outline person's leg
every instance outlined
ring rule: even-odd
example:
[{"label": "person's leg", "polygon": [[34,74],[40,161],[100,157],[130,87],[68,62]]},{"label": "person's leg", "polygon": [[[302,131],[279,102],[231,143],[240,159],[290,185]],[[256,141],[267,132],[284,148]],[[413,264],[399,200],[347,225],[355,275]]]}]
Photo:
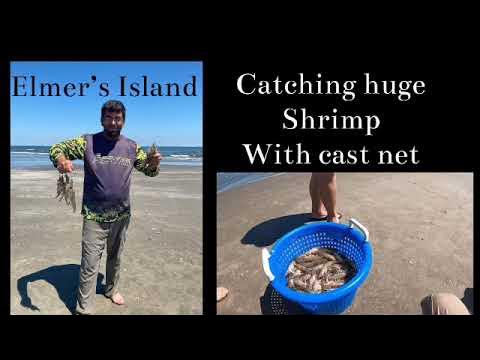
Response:
[{"label": "person's leg", "polygon": [[93,311],[96,291],[97,279],[102,253],[104,249],[107,236],[109,231],[108,226],[89,220],[84,220],[82,232],[82,255],[79,278],[79,286],[77,294],[77,301],[76,312],[79,314],[91,314]]},{"label": "person's leg", "polygon": [[449,293],[440,293],[434,294],[426,298],[424,314],[433,315],[470,315],[470,314],[466,306],[462,303],[460,299],[454,295]]},{"label": "person's leg", "polygon": [[339,222],[339,215],[336,210],[336,177],[335,173],[312,173],[310,184],[310,192],[312,200],[312,217],[316,218],[320,218],[325,215],[322,212],[322,203],[327,213],[327,221],[334,222]]},{"label": "person's leg", "polygon": [[312,207],[311,217],[316,219],[320,219],[324,220],[327,216],[327,211],[322,201],[318,184],[317,178],[319,173],[312,173],[309,185],[309,189],[311,200]]},{"label": "person's leg", "polygon": [[107,253],[106,276],[106,287],[105,296],[111,299],[114,303],[121,305],[124,303],[124,299],[118,291],[118,287],[120,276],[121,257],[126,239],[127,231],[130,219],[130,217],[127,217],[112,224],[110,235],[107,240]]}]

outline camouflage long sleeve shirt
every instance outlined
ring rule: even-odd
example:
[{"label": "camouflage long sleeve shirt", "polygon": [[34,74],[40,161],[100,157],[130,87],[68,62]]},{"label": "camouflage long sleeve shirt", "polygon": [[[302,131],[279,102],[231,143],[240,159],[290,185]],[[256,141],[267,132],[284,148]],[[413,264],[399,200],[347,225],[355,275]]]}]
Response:
[{"label": "camouflage long sleeve shirt", "polygon": [[82,214],[86,219],[101,222],[111,222],[119,220],[130,215],[130,205],[129,196],[131,173],[132,167],[148,176],[153,177],[159,174],[159,167],[152,168],[147,164],[147,153],[133,141],[122,136],[118,146],[114,146],[99,133],[92,135],[85,135],[53,145],[49,151],[50,160],[56,168],[59,156],[63,155],[70,160],[83,160],[85,165],[85,172],[84,191],[82,205]]}]

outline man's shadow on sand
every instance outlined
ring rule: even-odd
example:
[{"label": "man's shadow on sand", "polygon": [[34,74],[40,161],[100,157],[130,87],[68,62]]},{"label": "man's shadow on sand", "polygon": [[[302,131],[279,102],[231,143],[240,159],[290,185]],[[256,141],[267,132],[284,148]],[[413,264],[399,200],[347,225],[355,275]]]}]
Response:
[{"label": "man's shadow on sand", "polygon": [[248,231],[245,236],[241,239],[241,243],[244,244],[254,245],[258,247],[264,247],[272,245],[277,240],[287,233],[303,225],[310,220],[310,213],[304,213],[300,214],[295,214],[271,219],[257,225]]},{"label": "man's shadow on sand", "polygon": [[261,311],[263,315],[309,315],[311,314],[304,309],[298,304],[290,301],[281,296],[269,283],[266,289],[264,295],[260,299],[260,303]]},{"label": "man's shadow on sand", "polygon": [[[36,272],[18,279],[17,284],[17,288],[21,297],[21,305],[34,311],[40,311],[39,307],[32,303],[32,299],[29,297],[28,290],[28,284],[38,280],[42,280],[47,282],[54,286],[57,291],[58,295],[69,311],[73,314],[76,306],[76,294],[78,287],[80,266],[76,264],[64,265],[52,266],[43,270]],[[96,294],[104,294],[105,289],[105,285],[102,284],[104,277],[100,272],[97,279]]]}]

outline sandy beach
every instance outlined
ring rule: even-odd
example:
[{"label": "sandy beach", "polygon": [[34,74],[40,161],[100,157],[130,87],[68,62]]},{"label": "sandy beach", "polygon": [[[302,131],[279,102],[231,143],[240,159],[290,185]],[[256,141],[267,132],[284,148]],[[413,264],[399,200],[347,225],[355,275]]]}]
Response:
[{"label": "sandy beach", "polygon": [[[120,289],[126,300],[125,306],[116,306],[102,295],[102,286],[105,282],[105,252],[102,258],[98,282],[95,313],[101,315],[131,314],[139,315],[186,314],[202,314],[202,167],[162,166],[159,176],[151,178],[135,171],[132,180],[131,193],[132,215],[122,260]],[[11,170],[11,313],[17,315],[71,314],[69,308],[75,305],[75,292],[77,288],[81,249],[82,216],[54,198],[58,171],[53,170]],[[81,203],[83,184],[83,170],[75,170],[73,177],[76,191],[77,203]]]},{"label": "sandy beach", "polygon": [[[473,292],[469,289],[473,289],[473,173],[337,173],[338,191],[337,202],[339,211],[345,214],[341,223],[348,223],[348,219],[355,218],[368,228],[374,252],[374,266],[367,281],[357,294],[356,300],[346,314],[388,314],[422,314],[420,303],[423,297],[436,292],[449,292],[458,296],[472,312]],[[289,173],[217,194],[217,285],[229,288],[230,292],[226,299],[217,304],[217,314],[303,314],[302,310],[285,301],[271,287],[261,267],[261,247],[270,247],[278,238],[307,221],[311,205],[308,190],[310,173]]]}]

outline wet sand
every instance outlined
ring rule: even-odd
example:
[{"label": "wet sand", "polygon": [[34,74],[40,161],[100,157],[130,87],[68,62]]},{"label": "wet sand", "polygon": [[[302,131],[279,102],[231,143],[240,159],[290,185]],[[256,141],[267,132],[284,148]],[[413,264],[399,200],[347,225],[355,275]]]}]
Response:
[{"label": "wet sand", "polygon": [[[368,228],[374,252],[374,266],[367,281],[357,294],[356,301],[346,314],[422,314],[420,303],[422,298],[434,292],[452,292],[472,308],[473,294],[465,289],[473,287],[473,173],[338,173],[338,210],[344,214],[342,222],[347,224],[350,217],[355,218]],[[271,287],[261,265],[261,247],[269,247],[284,234],[305,222],[311,207],[308,189],[310,173],[290,173],[277,176],[264,181],[217,194],[217,285],[229,288],[230,292],[226,299],[217,304],[217,314],[276,314],[280,313],[301,314],[301,310],[283,300]]]},{"label": "wet sand", "polygon": [[[122,271],[119,289],[126,299],[126,306],[116,306],[102,295],[102,286],[105,282],[105,265],[106,253],[102,256],[96,300],[96,314],[133,314],[137,315],[188,314],[202,314],[202,176],[201,167],[163,166],[158,177],[151,178],[135,171],[132,181],[131,192],[132,215],[122,260]],[[70,314],[69,307],[75,306],[75,292],[77,287],[81,250],[82,217],[78,211],[72,214],[72,209],[54,199],[58,174],[57,170],[11,170],[11,313],[16,315],[29,314]],[[77,204],[81,203],[83,184],[83,170],[75,170],[74,176]]]}]

